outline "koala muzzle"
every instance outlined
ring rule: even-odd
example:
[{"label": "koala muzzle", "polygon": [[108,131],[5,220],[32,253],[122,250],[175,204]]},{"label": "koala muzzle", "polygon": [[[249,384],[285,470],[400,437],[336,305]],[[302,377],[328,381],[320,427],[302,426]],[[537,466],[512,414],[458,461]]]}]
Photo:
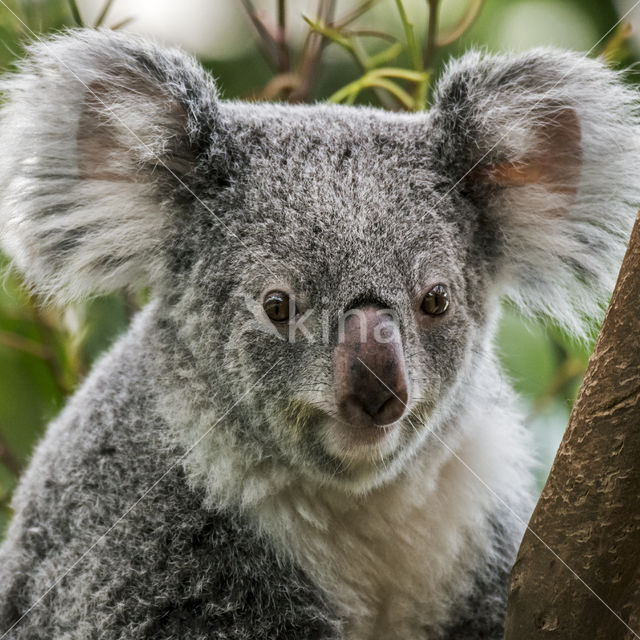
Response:
[{"label": "koala muzzle", "polygon": [[334,379],[337,404],[340,417],[350,424],[359,427],[381,427],[397,421],[405,411],[407,399],[407,387],[403,351],[398,327],[388,314],[375,307],[366,307],[361,309],[351,309],[345,314],[343,326],[339,333],[339,340],[334,352]]}]

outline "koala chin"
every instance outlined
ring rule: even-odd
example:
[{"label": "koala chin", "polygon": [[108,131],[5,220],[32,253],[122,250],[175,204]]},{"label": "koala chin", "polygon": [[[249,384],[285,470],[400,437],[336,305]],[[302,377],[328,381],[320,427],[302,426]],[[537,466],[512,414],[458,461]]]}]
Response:
[{"label": "koala chin", "polygon": [[213,79],[188,55],[113,32],[76,30],[30,46],[16,73],[4,77],[0,127],[0,243],[33,290],[57,304],[126,287],[149,287],[153,298],[50,425],[14,495],[14,518],[0,550],[0,634],[13,640],[44,638],[276,640],[498,640],[502,634],[508,574],[531,509],[530,446],[514,394],[497,361],[494,335],[504,297],[530,316],[547,316],[584,339],[612,287],[640,197],[637,93],[600,62],[549,48],[511,56],[471,52],[447,65],[427,112],[410,114],[332,105],[297,106],[219,101]]}]

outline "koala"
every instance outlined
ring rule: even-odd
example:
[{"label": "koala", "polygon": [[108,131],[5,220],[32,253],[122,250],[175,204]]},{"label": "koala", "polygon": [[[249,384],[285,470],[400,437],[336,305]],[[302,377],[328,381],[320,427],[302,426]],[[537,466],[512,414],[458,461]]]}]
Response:
[{"label": "koala", "polygon": [[532,506],[531,449],[515,395],[498,363],[494,338],[504,297],[530,316],[548,316],[579,338],[587,335],[613,284],[640,197],[637,93],[602,62],[548,48],[510,56],[470,51],[443,71],[428,112],[408,114],[355,106],[262,104],[220,100],[212,79],[188,54],[108,31],[74,30],[31,45],[17,72],[4,78],[0,130],[0,235],[3,249],[44,300],[61,303],[126,287],[150,289],[151,300],[50,425],[14,495],[14,516],[0,551],[0,632],[5,639],[407,640],[497,640],[502,637],[508,575]]}]

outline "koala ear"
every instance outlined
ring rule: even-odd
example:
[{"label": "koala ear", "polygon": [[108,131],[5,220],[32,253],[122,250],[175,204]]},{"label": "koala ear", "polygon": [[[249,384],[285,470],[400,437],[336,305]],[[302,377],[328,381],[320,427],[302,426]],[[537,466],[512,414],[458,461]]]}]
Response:
[{"label": "koala ear", "polygon": [[471,53],[449,66],[438,87],[432,112],[433,150],[440,171],[449,176],[456,190],[472,200],[477,207],[482,239],[490,237],[503,291],[527,314],[549,314],[581,338],[594,326],[592,320],[599,317],[606,295],[611,292],[640,199],[640,143],[636,93],[622,83],[620,76],[597,61],[570,53],[544,49],[517,56],[493,56]]},{"label": "koala ear", "polygon": [[163,245],[167,240],[172,200],[190,196],[188,184],[199,160],[211,150],[219,119],[214,85],[207,75],[189,56],[111,32],[80,30],[31,46],[17,73],[5,77],[1,86],[7,99],[0,113],[0,242],[37,291],[66,301],[96,291],[107,291],[126,286],[152,285],[163,270]]}]

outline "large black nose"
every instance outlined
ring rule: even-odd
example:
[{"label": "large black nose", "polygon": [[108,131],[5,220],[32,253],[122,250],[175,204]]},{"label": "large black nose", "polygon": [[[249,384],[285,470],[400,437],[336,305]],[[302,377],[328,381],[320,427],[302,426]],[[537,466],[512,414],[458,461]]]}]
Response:
[{"label": "large black nose", "polygon": [[349,311],[344,324],[344,330],[334,352],[336,401],[340,416],[349,423],[359,426],[384,426],[397,421],[405,411],[407,399],[407,388],[402,348],[397,327],[390,317],[374,306]]}]

